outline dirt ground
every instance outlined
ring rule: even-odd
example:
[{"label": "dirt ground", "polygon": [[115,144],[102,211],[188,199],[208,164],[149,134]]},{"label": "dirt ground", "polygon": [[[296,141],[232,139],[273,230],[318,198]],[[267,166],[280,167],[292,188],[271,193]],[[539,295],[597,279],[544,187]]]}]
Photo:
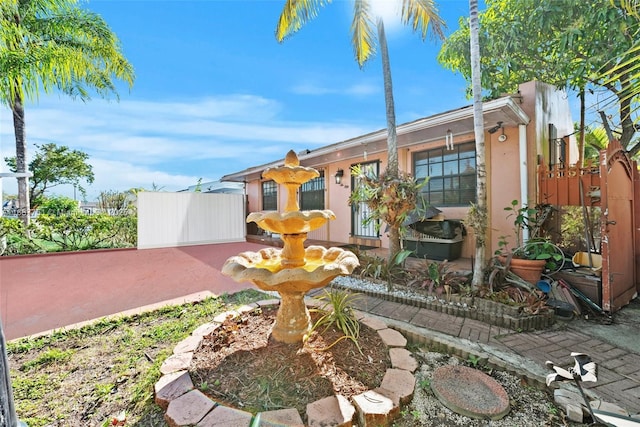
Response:
[{"label": "dirt ground", "polygon": [[[361,326],[358,342],[360,349],[339,331],[333,327],[313,333],[304,345],[279,343],[269,338],[271,328],[275,320],[277,310],[272,308],[254,310],[235,319],[229,320],[203,340],[203,344],[195,354],[190,371],[194,385],[217,401],[254,413],[289,407],[295,407],[301,414],[305,414],[307,404],[334,394],[340,394],[348,398],[379,386],[386,371],[391,365],[386,347],[376,332],[367,326]],[[312,313],[312,321],[318,317],[317,313]]]},{"label": "dirt ground", "polygon": [[[191,373],[195,386],[209,396],[230,406],[253,412],[293,407],[305,418],[306,404],[339,392],[347,398],[367,390],[378,387],[390,363],[387,350],[375,331],[363,325],[359,341],[362,355],[351,341],[344,339],[331,346],[343,334],[331,328],[322,334],[313,334],[306,345],[287,345],[269,340],[269,331],[275,318],[276,310],[266,309],[245,314],[239,319],[229,321],[206,338],[200,349],[195,353]],[[402,409],[400,418],[393,425],[397,427],[432,426],[487,426],[487,420],[475,420],[456,414],[441,404],[430,389],[430,378],[435,368],[450,364],[465,364],[473,367],[473,361],[463,361],[454,356],[430,351],[424,348],[413,348],[414,354],[421,366],[416,373],[416,391],[412,402]],[[503,420],[491,421],[490,425],[498,427],[579,426],[565,420],[561,411],[553,405],[551,392],[530,387],[514,375],[497,370],[485,371],[503,386],[510,397],[511,411]]]}]

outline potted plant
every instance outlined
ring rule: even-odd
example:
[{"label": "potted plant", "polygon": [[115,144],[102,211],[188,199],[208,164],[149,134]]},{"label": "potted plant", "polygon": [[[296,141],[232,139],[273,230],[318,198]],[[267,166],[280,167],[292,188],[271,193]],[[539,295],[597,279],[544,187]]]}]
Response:
[{"label": "potted plant", "polygon": [[[560,248],[547,239],[541,236],[542,226],[552,208],[547,205],[542,205],[535,208],[522,207],[518,208],[518,200],[513,200],[510,205],[503,209],[509,213],[507,218],[513,217],[515,241],[515,246],[509,250],[508,236],[501,236],[496,254],[506,269],[510,270],[527,282],[534,284],[539,281],[544,270],[557,271],[562,265],[564,261],[564,254]],[[522,235],[524,230],[528,231],[529,239],[523,242]]]},{"label": "potted plant", "polygon": [[[404,261],[412,251],[401,250],[400,237],[404,232],[403,225],[410,214],[415,213],[422,217],[422,209],[426,209],[426,202],[418,203],[421,199],[420,190],[428,182],[428,178],[419,181],[408,173],[401,172],[396,174],[391,173],[387,170],[378,176],[370,174],[360,164],[351,167],[351,175],[356,178],[356,186],[349,197],[349,204],[351,205],[363,202],[369,207],[369,214],[364,220],[365,225],[373,221],[376,229],[379,233],[382,221],[389,226],[389,256],[386,264],[391,269],[395,265],[402,266]],[[392,285],[389,277],[388,287],[391,291]]]}]

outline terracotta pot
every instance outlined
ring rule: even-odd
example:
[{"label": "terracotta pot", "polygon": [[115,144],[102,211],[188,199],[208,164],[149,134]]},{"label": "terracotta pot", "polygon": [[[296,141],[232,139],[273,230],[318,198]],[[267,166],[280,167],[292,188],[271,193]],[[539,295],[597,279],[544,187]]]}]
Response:
[{"label": "terracotta pot", "polygon": [[[546,264],[546,260],[532,260],[517,258],[512,258],[509,269],[515,274],[524,280],[534,285],[540,280]],[[499,257],[502,264],[506,264],[506,257]]]}]

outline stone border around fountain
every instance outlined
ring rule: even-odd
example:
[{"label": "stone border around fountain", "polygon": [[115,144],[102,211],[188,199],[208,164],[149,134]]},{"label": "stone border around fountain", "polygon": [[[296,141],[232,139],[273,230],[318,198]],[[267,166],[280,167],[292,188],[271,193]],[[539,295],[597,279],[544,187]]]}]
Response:
[{"label": "stone border around fountain", "polygon": [[[176,345],[171,356],[166,359],[159,369],[163,375],[154,386],[155,401],[165,412],[165,421],[172,427],[186,426],[207,427],[304,427],[300,414],[293,408],[258,413],[254,416],[248,412],[224,406],[211,399],[194,386],[188,372],[194,352],[200,347],[203,337],[214,331],[229,317],[234,317],[259,307],[278,305],[281,300],[271,299],[249,304],[216,316],[212,322],[204,324],[194,330],[191,335]],[[361,426],[389,426],[400,413],[400,407],[410,402],[413,397],[415,386],[414,373],[418,366],[417,362],[406,348],[407,340],[399,331],[389,328],[384,322],[359,313],[358,321],[375,330],[388,348],[392,367],[387,370],[379,387],[352,397],[351,401],[340,395],[330,396],[308,404],[306,412],[309,427],[333,426],[340,427],[351,427],[356,423]],[[306,302],[308,306],[317,306],[322,303],[307,297]]]}]

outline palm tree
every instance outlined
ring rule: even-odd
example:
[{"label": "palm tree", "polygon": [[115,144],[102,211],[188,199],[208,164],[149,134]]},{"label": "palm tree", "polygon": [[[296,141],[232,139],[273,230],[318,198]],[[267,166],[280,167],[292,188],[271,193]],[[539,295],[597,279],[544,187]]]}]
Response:
[{"label": "palm tree", "polygon": [[475,236],[475,259],[472,283],[472,287],[477,288],[483,283],[483,270],[485,265],[486,233],[487,226],[486,181],[484,126],[482,104],[482,96],[479,33],[478,0],[469,0],[470,14],[470,49],[473,102],[474,134],[475,134],[477,187],[476,192],[477,204],[471,208],[471,212],[475,217],[473,221]]},{"label": "palm tree", "polygon": [[[375,39],[374,24],[377,31],[377,39],[379,43],[382,63],[388,136],[387,141],[388,162],[386,172],[387,178],[395,178],[399,177],[395,110],[389,58],[383,20],[379,16],[375,21],[371,11],[373,0],[354,0],[354,14],[351,26],[353,49],[357,63],[361,68],[375,54]],[[430,30],[433,36],[440,39],[444,38],[444,23],[438,12],[434,0],[401,0],[402,7],[401,14],[402,22],[406,25],[410,24],[414,31],[420,31],[423,41]],[[285,4],[280,16],[276,31],[276,38],[279,42],[283,42],[285,38],[300,30],[307,22],[316,17],[319,9],[332,0],[285,0]],[[391,260],[400,250],[400,228],[389,223],[389,239],[390,243],[389,254]]]},{"label": "palm tree", "polygon": [[[621,104],[629,106],[628,110],[628,115],[620,118],[629,125],[632,121],[630,116],[636,112],[636,116],[632,126],[626,126],[632,128],[635,132],[638,122],[637,114],[640,109],[639,101],[640,95],[640,38],[637,37],[640,32],[640,2],[636,0],[620,0],[620,7],[629,15],[637,19],[637,25],[631,29],[632,33],[636,36],[634,43],[617,63],[613,64],[612,68],[604,70],[605,84],[612,85],[617,81],[623,82],[626,90],[620,92],[619,101]],[[640,146],[637,142],[627,145],[627,149],[634,157],[640,150]],[[633,131],[629,137],[629,140],[633,136]],[[623,134],[620,138],[622,143]],[[612,61],[616,61],[615,57]]]},{"label": "palm tree", "polygon": [[[41,90],[47,93],[57,89],[73,97],[88,101],[90,89],[102,96],[117,94],[113,78],[121,79],[132,86],[134,78],[133,68],[121,51],[119,40],[100,16],[77,6],[79,0],[2,0],[0,8],[0,100],[12,110],[16,145],[16,172],[27,173],[27,147],[24,104],[25,100],[37,99]],[[26,225],[29,221],[28,179],[21,176],[18,180],[19,207]]]}]

